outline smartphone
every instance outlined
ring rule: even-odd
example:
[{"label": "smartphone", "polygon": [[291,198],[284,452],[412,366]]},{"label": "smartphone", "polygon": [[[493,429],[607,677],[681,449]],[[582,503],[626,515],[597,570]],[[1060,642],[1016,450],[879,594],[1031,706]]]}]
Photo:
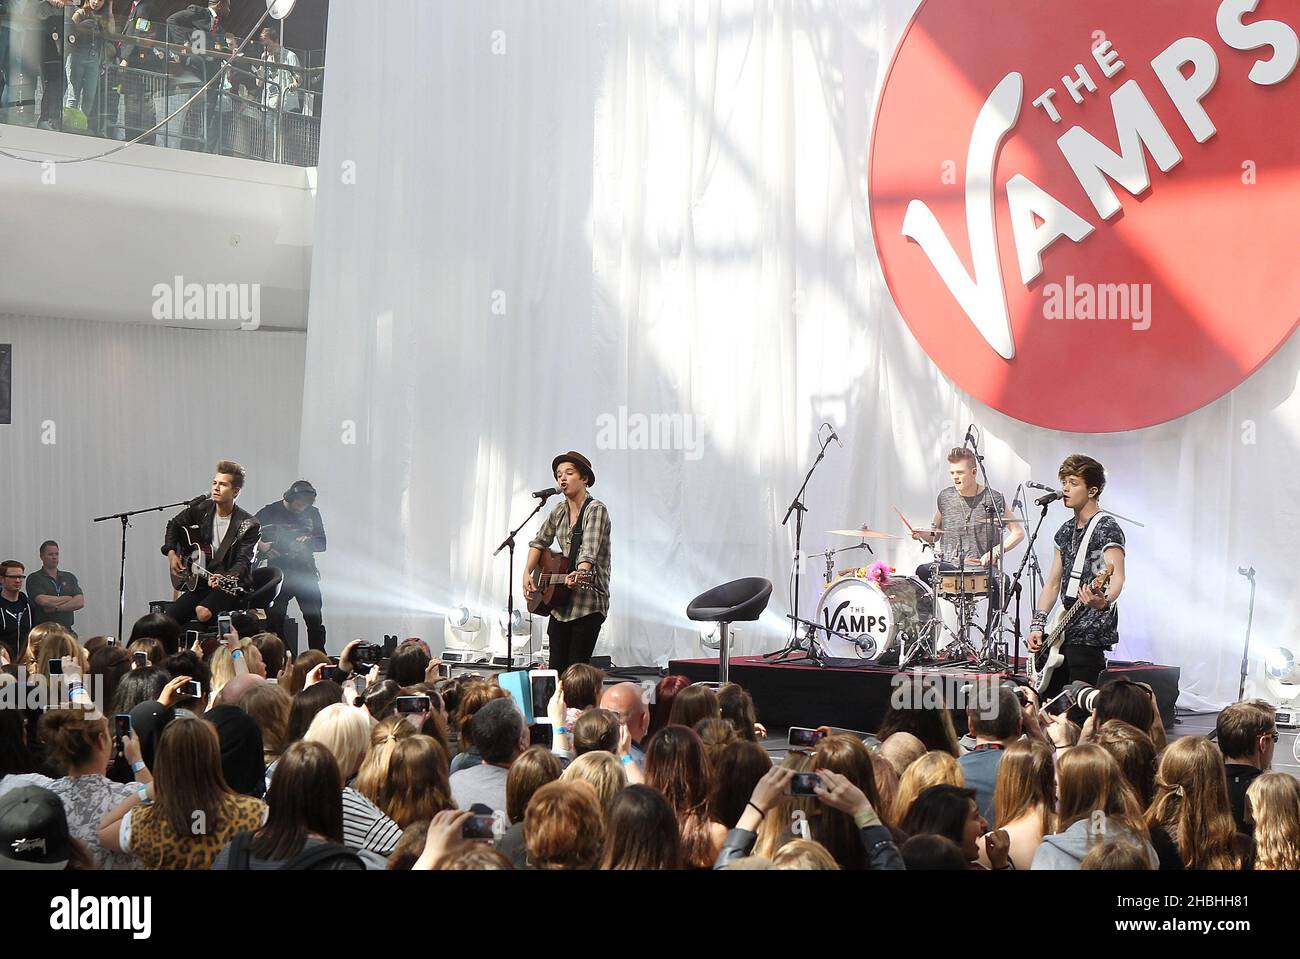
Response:
[{"label": "smartphone", "polygon": [[146,668],[148,664],[147,654],[143,651],[137,651],[133,653],[133,658],[136,668]]},{"label": "smartphone", "polygon": [[395,701],[396,709],[399,714],[425,713],[432,710],[432,702],[430,696],[414,695],[412,696],[398,696]]},{"label": "smartphone", "polygon": [[532,723],[549,723],[547,709],[558,688],[559,682],[558,673],[554,670],[533,670],[528,673],[529,679],[532,719]]},{"label": "smartphone", "polygon": [[492,841],[494,837],[494,817],[490,815],[473,815],[466,820],[462,827],[462,839],[470,841]]},{"label": "smartphone", "polygon": [[801,797],[811,797],[816,795],[816,788],[821,785],[821,777],[816,773],[795,773],[790,782],[790,795]]},{"label": "smartphone", "polygon": [[49,675],[61,675],[63,671],[61,659],[50,659],[48,662],[48,669]]},{"label": "smartphone", "polygon": [[437,667],[436,672],[438,678],[450,678],[450,665],[445,662],[440,662]]},{"label": "smartphone", "polygon": [[114,715],[114,737],[119,740],[126,738],[131,733],[131,719],[129,713],[120,713]]},{"label": "smartphone", "polygon": [[217,639],[224,647],[226,640],[226,635],[230,630],[230,613],[217,613]]},{"label": "smartphone", "polygon": [[530,731],[530,745],[539,745],[549,749],[553,747],[554,743],[554,725],[547,723],[535,723],[529,727]]},{"label": "smartphone", "polygon": [[789,727],[788,740],[790,747],[813,747],[818,742],[825,737],[825,733],[816,729],[803,727]]},{"label": "smartphone", "polygon": [[196,680],[192,680],[182,688],[185,695],[190,698],[201,699],[203,695],[201,683]]},{"label": "smartphone", "polygon": [[357,695],[364,697],[367,689],[367,682],[365,677],[357,675],[353,678],[353,682]]},{"label": "smartphone", "polygon": [[1070,699],[1067,691],[1064,691],[1042,706],[1042,711],[1053,716],[1058,716],[1068,711],[1073,704]]},{"label": "smartphone", "polygon": [[197,630],[188,630],[186,633],[186,649],[191,648],[196,643],[200,642],[200,632]]}]

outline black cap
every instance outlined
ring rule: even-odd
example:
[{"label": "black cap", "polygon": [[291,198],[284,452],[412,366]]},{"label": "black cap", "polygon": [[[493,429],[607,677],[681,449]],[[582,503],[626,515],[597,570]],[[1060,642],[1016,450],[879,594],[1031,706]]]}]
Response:
[{"label": "black cap", "polygon": [[24,786],[13,790],[0,797],[0,870],[61,870],[66,868],[72,853],[72,849],[65,809],[59,797],[50,790],[35,786]]},{"label": "black cap", "polygon": [[295,481],[283,495],[283,499],[287,502],[292,499],[298,497],[310,497],[313,501],[317,496],[317,492],[310,482],[302,478],[301,480]]}]

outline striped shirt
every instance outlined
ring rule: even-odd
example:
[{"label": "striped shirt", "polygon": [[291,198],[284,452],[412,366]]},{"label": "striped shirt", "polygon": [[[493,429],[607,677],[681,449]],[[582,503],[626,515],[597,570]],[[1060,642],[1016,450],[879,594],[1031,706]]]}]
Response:
[{"label": "striped shirt", "polygon": [[[589,497],[589,504],[582,519],[582,539],[576,565],[585,562],[591,563],[593,571],[593,582],[590,588],[575,587],[570,592],[568,601],[563,608],[554,609],[550,614],[553,619],[564,622],[576,620],[593,613],[608,615],[611,566],[610,533],[610,521],[605,504]],[[571,532],[568,502],[566,498],[552,510],[529,545],[546,551],[554,540],[560,551],[567,556],[571,546]]]},{"label": "striped shirt", "polygon": [[385,856],[391,854],[402,834],[401,828],[368,799],[352,786],[345,786],[342,794],[343,828],[344,845],[355,850],[369,850]]}]

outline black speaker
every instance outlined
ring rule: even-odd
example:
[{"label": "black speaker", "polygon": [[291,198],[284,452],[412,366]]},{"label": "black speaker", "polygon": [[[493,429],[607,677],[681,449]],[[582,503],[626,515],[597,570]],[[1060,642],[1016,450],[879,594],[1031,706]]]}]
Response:
[{"label": "black speaker", "polygon": [[1148,683],[1155,692],[1157,703],[1164,726],[1168,728],[1176,723],[1176,705],[1179,693],[1179,684],[1181,671],[1179,667],[1141,662],[1110,660],[1098,681],[1098,686],[1104,685],[1107,681],[1119,678]]}]

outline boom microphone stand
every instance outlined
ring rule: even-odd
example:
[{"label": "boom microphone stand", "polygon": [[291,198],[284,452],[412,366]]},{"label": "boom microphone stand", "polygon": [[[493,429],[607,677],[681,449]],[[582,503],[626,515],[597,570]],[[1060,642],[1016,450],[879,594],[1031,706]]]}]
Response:
[{"label": "boom microphone stand", "polygon": [[1256,588],[1255,576],[1256,570],[1252,567],[1247,568],[1238,568],[1238,573],[1250,580],[1250,595],[1247,626],[1241,666],[1239,689],[1237,700],[1239,702],[1243,701],[1248,669],[1251,629],[1253,622],[1253,611]]},{"label": "boom microphone stand", "polygon": [[[554,490],[549,490],[536,494],[538,502],[534,509],[519,525],[509,532],[506,538],[493,552],[493,558],[504,549],[509,549],[508,568],[508,595],[505,657],[509,668],[513,668],[513,614],[514,610],[513,599],[513,565],[516,535],[540,510],[551,496],[556,494]],[[530,627],[529,634],[529,660],[532,656],[532,631]]]},{"label": "boom microphone stand", "polygon": [[[1034,546],[1053,499],[1044,496],[1035,502],[1042,507],[1040,516],[1026,546],[1025,555],[1012,579],[1012,585],[1003,598],[1002,610],[1004,615],[1014,595],[1017,599],[1021,596],[1020,581],[1026,566],[1031,566],[1031,602],[1036,603],[1037,591],[1036,581],[1041,575],[1034,551]],[[1017,628],[1016,636],[1015,665],[1019,666],[1020,632]],[[1019,620],[1019,604],[1016,618]],[[1027,516],[1027,502],[1025,506]]]},{"label": "boom microphone stand", "polygon": [[837,438],[833,430],[822,443],[815,459],[798,491],[788,507],[781,526],[787,525],[792,513],[796,515],[794,566],[794,584],[793,615],[795,619],[792,636],[785,647],[772,653],[764,654],[764,658],[774,657],[779,660],[797,647],[798,637],[798,616],[800,609],[801,577],[802,556],[801,547],[802,529],[806,507],[802,500],[808,484],[817,467],[824,458],[825,452],[832,438]]},{"label": "boom microphone stand", "polygon": [[188,506],[193,500],[187,500],[169,504],[106,515],[92,519],[93,524],[117,518],[121,523],[121,543],[119,585],[119,613],[117,627],[117,638],[120,643],[123,637],[123,622],[125,598],[126,532],[129,525],[129,518],[138,514],[179,507]]}]

